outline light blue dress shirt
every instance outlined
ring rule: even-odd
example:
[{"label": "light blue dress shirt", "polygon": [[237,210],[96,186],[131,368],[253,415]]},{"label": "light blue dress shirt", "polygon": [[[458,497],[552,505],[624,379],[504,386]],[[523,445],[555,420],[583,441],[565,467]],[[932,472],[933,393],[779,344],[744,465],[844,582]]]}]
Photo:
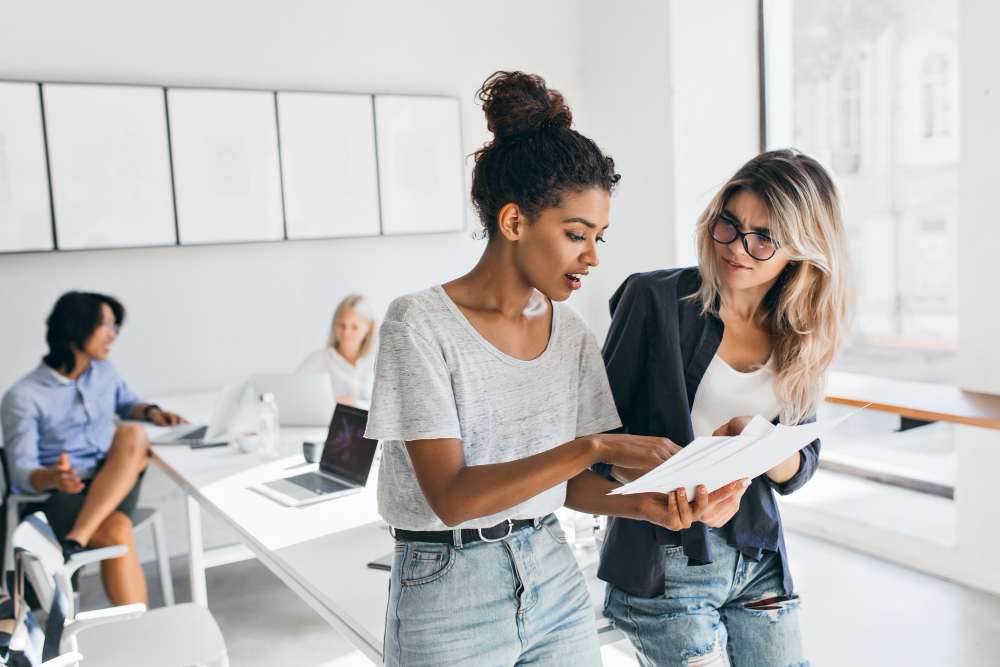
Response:
[{"label": "light blue dress shirt", "polygon": [[92,361],[88,369],[76,380],[65,377],[44,363],[18,382],[4,395],[0,408],[0,422],[11,484],[17,490],[28,492],[42,491],[31,486],[30,476],[34,469],[55,465],[63,451],[68,453],[71,465],[82,480],[92,478],[99,462],[106,456],[115,431],[114,414],[127,419],[136,405],[145,402],[129,389],[112,363],[105,361]]}]

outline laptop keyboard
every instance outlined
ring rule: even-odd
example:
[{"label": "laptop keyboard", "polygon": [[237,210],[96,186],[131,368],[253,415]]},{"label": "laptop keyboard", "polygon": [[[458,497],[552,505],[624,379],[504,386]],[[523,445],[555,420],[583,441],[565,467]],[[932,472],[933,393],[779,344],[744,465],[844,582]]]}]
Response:
[{"label": "laptop keyboard", "polygon": [[286,479],[315,493],[323,495],[337,492],[353,488],[353,487],[343,484],[326,476],[316,472],[310,472],[287,478]]},{"label": "laptop keyboard", "polygon": [[203,426],[198,428],[191,432],[177,438],[175,440],[182,441],[193,441],[202,440],[205,436],[207,432],[207,426]]}]

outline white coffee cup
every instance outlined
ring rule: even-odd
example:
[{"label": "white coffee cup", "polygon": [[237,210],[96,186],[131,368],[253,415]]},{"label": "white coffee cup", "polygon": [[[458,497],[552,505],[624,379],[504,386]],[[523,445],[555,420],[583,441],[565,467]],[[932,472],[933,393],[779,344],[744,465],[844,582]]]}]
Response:
[{"label": "white coffee cup", "polygon": [[307,442],[303,442],[303,454],[306,461],[311,463],[315,463],[319,461],[325,443],[313,442],[305,441]]}]

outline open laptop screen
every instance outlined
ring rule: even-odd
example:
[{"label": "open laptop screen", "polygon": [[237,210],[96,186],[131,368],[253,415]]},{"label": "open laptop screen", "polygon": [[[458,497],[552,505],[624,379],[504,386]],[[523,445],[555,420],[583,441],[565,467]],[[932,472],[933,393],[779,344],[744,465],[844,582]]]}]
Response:
[{"label": "open laptop screen", "polygon": [[364,486],[367,480],[377,447],[377,441],[365,438],[364,433],[366,428],[368,411],[362,409],[337,403],[320,463],[320,469],[328,473]]}]

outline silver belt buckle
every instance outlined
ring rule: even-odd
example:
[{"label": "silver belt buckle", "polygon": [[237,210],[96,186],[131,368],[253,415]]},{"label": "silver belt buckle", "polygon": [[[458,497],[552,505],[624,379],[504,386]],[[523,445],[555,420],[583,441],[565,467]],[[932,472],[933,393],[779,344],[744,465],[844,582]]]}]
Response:
[{"label": "silver belt buckle", "polygon": [[478,528],[477,531],[481,540],[485,542],[498,542],[503,540],[510,536],[512,532],[513,526],[513,521],[507,518],[508,530],[507,534],[499,538],[493,539],[485,537],[482,532],[482,528]]}]

